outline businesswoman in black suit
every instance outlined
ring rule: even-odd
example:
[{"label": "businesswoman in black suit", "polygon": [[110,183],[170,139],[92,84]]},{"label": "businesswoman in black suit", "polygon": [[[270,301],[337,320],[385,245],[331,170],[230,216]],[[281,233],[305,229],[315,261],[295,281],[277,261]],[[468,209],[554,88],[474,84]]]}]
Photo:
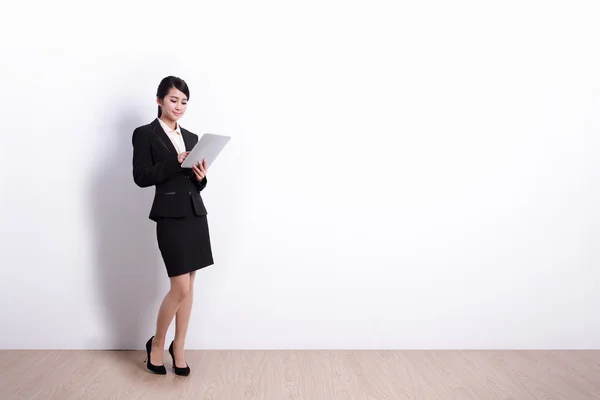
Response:
[{"label": "businesswoman in black suit", "polygon": [[190,95],[187,84],[180,78],[169,76],[160,81],[157,92],[158,117],[149,124],[136,128],[133,133],[133,179],[139,187],[155,186],[155,194],[149,217],[156,222],[157,241],[170,281],[170,289],[163,300],[158,313],[155,335],[146,342],[146,365],[150,371],[160,374],[167,374],[163,361],[163,353],[168,328],[175,317],[175,337],[169,347],[175,374],[188,376],[191,371],[184,358],[184,345],[192,308],[195,271],[213,264],[206,209],[200,193],[207,185],[205,160],[189,170],[180,166],[199,139],[197,135],[181,127],[178,122],[185,112]]}]

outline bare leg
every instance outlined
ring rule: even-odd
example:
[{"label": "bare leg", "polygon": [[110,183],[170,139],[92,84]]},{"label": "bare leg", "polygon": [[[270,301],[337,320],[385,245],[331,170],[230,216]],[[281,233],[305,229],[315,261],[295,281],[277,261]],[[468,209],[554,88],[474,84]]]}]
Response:
[{"label": "bare leg", "polygon": [[187,296],[181,303],[176,314],[176,319],[175,336],[173,346],[173,350],[176,362],[175,363],[178,368],[185,368],[187,364],[185,363],[184,352],[185,340],[189,324],[193,301],[193,296],[194,280],[196,271],[190,272],[189,289]]},{"label": "bare leg", "polygon": [[190,288],[190,274],[182,275],[170,278],[171,287],[169,291],[165,296],[161,304],[158,315],[155,335],[152,342],[151,359],[152,363],[156,365],[163,365],[163,356],[167,331],[177,311],[181,304],[188,295]]}]

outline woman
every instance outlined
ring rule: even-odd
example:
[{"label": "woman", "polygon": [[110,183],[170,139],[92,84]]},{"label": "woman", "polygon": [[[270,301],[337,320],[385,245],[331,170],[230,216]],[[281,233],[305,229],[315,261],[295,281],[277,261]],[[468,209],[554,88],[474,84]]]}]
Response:
[{"label": "woman", "polygon": [[157,241],[170,281],[170,289],[163,300],[158,313],[155,335],[146,342],[146,365],[151,372],[166,375],[166,368],[162,362],[167,330],[175,317],[175,336],[169,347],[175,374],[187,376],[191,371],[184,358],[184,347],[192,306],[195,271],[213,264],[213,260],[206,211],[200,192],[207,186],[206,162],[199,163],[191,169],[182,168],[181,164],[198,141],[197,135],[181,127],[178,122],[185,112],[190,95],[187,84],[180,78],[169,76],[161,81],[157,89],[158,118],[146,125],[136,128],[133,133],[133,177],[136,184],[141,187],[155,186],[155,194],[149,217],[156,222]]}]

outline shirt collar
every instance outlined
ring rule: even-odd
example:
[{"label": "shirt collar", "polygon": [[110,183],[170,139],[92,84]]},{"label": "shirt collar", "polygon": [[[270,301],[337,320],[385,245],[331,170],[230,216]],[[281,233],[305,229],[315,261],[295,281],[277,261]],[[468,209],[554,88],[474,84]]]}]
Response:
[{"label": "shirt collar", "polygon": [[175,132],[180,135],[181,135],[181,129],[178,123],[177,126],[175,130],[173,130],[163,121],[159,118],[158,119],[158,120],[160,124],[167,134],[168,133]]}]

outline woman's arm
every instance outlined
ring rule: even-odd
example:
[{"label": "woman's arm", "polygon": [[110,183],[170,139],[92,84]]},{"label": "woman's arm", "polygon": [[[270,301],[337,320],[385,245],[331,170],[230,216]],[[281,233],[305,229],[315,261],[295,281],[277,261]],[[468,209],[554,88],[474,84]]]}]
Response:
[{"label": "woman's arm", "polygon": [[194,180],[195,185],[198,191],[200,192],[206,187],[207,183],[207,178],[206,176],[201,180],[203,181]]},{"label": "woman's arm", "polygon": [[159,184],[167,180],[174,174],[181,170],[181,168],[178,156],[173,156],[163,162],[153,163],[149,137],[147,132],[139,128],[134,131],[132,139],[133,149],[133,178],[135,183],[141,187],[147,187]]},{"label": "woman's arm", "polygon": [[206,166],[206,160],[204,160],[200,163],[199,161],[198,165],[194,165],[192,168],[193,173],[195,178],[194,183],[198,191],[201,192],[205,188],[207,184],[207,180],[206,173],[207,173]]}]

